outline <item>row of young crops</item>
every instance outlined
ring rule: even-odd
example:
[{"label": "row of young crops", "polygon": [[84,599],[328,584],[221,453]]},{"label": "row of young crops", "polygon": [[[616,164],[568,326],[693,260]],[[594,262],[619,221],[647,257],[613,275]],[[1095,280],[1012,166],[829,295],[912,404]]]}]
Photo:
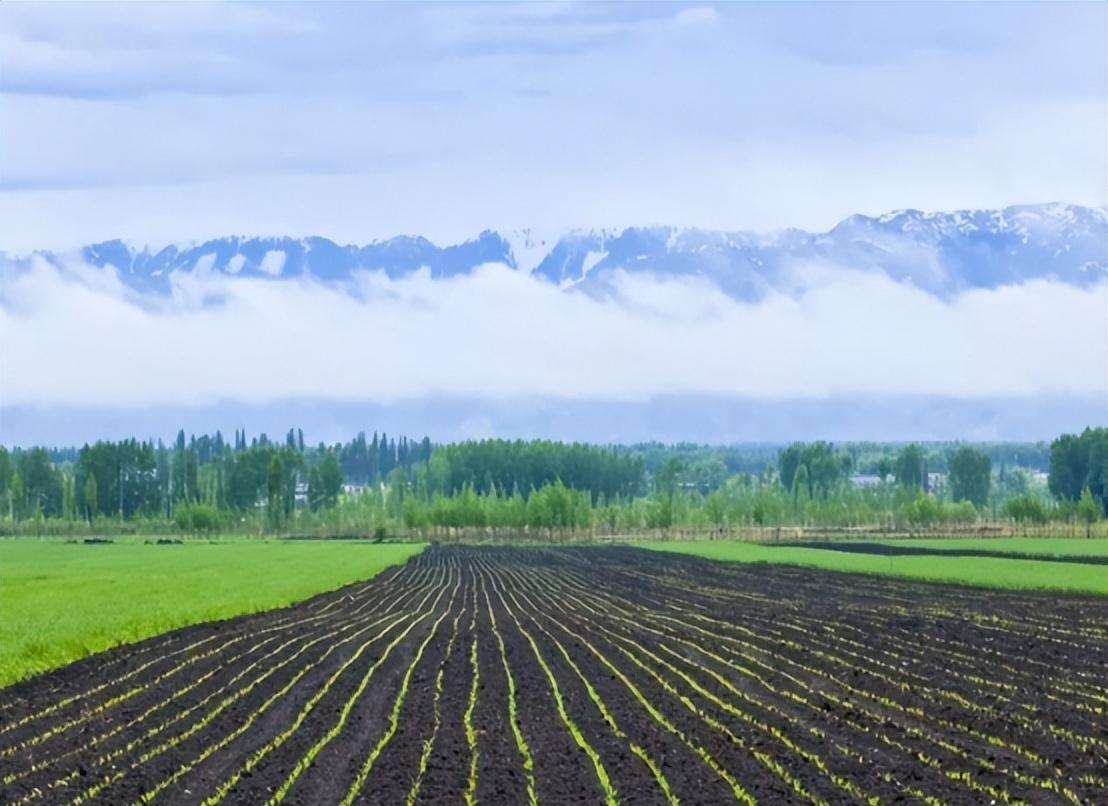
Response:
[{"label": "row of young crops", "polygon": [[1108,602],[1089,598],[1004,594],[785,568],[729,566],[624,548],[557,549],[436,547],[377,578],[281,611],[185,630],[95,658],[0,692],[0,803],[514,803],[1053,803],[1108,803]]}]

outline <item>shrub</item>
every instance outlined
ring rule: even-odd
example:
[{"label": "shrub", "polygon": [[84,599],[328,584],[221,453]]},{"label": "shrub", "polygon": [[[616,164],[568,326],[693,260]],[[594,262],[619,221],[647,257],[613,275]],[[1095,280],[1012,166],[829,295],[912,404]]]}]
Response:
[{"label": "shrub", "polygon": [[1046,507],[1040,498],[1025,494],[1010,499],[1004,506],[1004,514],[1016,521],[1022,523],[1044,524],[1048,521],[1049,515]]},{"label": "shrub", "polygon": [[932,496],[920,491],[913,500],[902,508],[901,513],[905,520],[914,525],[921,525],[933,523],[939,521],[942,516],[942,505]]},{"label": "shrub", "polygon": [[182,531],[203,532],[210,532],[215,531],[222,525],[222,515],[214,505],[199,503],[181,503],[176,507],[174,517],[177,528]]}]

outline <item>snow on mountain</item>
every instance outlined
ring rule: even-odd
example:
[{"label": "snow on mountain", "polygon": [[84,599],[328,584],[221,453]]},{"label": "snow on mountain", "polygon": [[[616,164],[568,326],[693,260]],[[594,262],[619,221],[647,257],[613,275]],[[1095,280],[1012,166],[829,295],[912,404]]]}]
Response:
[{"label": "snow on mountain", "polygon": [[[624,273],[670,277],[697,277],[710,281],[735,298],[754,301],[772,290],[788,290],[794,269],[811,262],[859,270],[883,272],[896,281],[911,283],[943,298],[974,288],[991,288],[1045,277],[1081,286],[1103,279],[1108,268],[1108,217],[1104,209],[1062,204],[1044,204],[944,213],[898,210],[876,217],[853,215],[823,234],[792,229],[770,235],[663,227],[633,227],[621,230],[576,231],[554,237],[525,229],[502,235],[488,230],[461,244],[439,246],[420,236],[400,236],[363,245],[340,245],[319,236],[302,239],[227,237],[196,244],[139,249],[117,240],[86,246],[79,256],[96,267],[114,267],[124,283],[138,291],[168,292],[174,272],[217,272],[255,278],[311,277],[326,282],[342,282],[358,270],[381,271],[394,280],[426,267],[434,279],[463,275],[486,263],[501,263],[566,288],[602,296],[613,292],[613,280]],[[65,257],[42,251],[36,256],[58,263]],[[10,257],[4,263],[27,263]]]},{"label": "snow on mountain", "polygon": [[[382,271],[391,278],[402,277],[426,266],[434,279],[469,273],[477,265],[494,262],[515,266],[509,243],[494,232],[485,231],[473,240],[441,248],[421,236],[400,236],[362,246],[340,245],[321,237],[299,239],[227,237],[187,246],[172,245],[159,249],[137,248],[116,240],[86,246],[79,255],[87,262],[98,267],[115,267],[125,283],[140,291],[168,291],[172,272],[212,271],[247,277],[276,278],[309,277],[328,282],[347,280],[355,270]],[[60,260],[62,256],[42,251],[41,256],[52,261]]]},{"label": "snow on mountain", "polygon": [[531,273],[542,261],[559,238],[557,233],[542,232],[533,228],[525,228],[509,232],[506,237],[510,247],[511,265],[521,271]]}]

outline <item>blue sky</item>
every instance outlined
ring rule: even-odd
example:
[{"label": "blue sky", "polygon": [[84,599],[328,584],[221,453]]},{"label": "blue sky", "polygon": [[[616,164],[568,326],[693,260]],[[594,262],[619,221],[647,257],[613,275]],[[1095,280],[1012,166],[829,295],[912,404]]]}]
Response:
[{"label": "blue sky", "polygon": [[[569,230],[651,225],[761,231],[798,227],[820,232],[855,213],[877,215],[900,208],[952,210],[1045,202],[1108,206],[1108,3],[310,3],[0,3],[0,254],[60,249],[65,261],[0,259],[0,342],[33,347],[0,353],[0,441],[93,439],[102,423],[145,423],[163,436],[312,411],[317,421],[291,423],[329,440],[343,437],[362,412],[396,413],[389,427],[421,435],[430,423],[455,423],[441,437],[511,433],[603,439],[702,438],[726,420],[719,439],[803,436],[959,436],[1049,435],[1108,416],[1108,285],[1068,285],[1054,276],[943,295],[846,262],[788,266],[792,290],[752,302],[732,299],[704,278],[616,274],[618,293],[597,299],[494,264],[442,282],[423,272],[393,282],[367,268],[345,286],[285,277],[261,280],[200,271],[173,274],[168,297],[141,298],[112,270],[85,266],[72,248],[117,237],[152,248],[227,235],[325,236],[349,244],[411,233],[454,244],[488,228],[554,239]],[[785,402],[804,415],[769,417],[774,401]],[[682,415],[652,402],[677,397]]]},{"label": "blue sky", "polygon": [[488,227],[549,229],[661,223],[736,229],[823,228],[854,212],[878,213],[897,208],[949,209],[1056,200],[1105,205],[1108,4],[1091,3],[549,4],[0,4],[0,220],[6,221],[0,250],[60,247],[117,236],[157,244],[232,233],[319,235],[361,242],[406,231],[454,241]]}]

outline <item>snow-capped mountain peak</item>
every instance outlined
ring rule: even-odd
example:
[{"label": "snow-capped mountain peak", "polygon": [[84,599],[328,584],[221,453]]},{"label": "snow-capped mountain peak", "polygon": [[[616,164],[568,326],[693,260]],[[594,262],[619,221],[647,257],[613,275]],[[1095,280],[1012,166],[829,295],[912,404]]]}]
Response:
[{"label": "snow-capped mountain peak", "polygon": [[[484,263],[498,263],[548,281],[564,289],[604,295],[617,272],[707,279],[738,299],[758,299],[769,290],[786,287],[790,268],[807,261],[859,270],[883,272],[897,281],[912,283],[944,298],[971,288],[989,288],[1047,277],[1079,286],[1102,280],[1108,267],[1108,215],[1104,209],[1051,203],[1014,206],[999,210],[961,210],[942,214],[905,208],[877,216],[852,215],[822,234],[790,229],[772,235],[665,227],[631,227],[620,230],[578,230],[558,235],[525,228],[503,234],[488,229],[463,243],[441,246],[419,235],[402,235],[361,245],[339,244],[322,237],[295,238],[230,236],[199,243],[136,247],[118,239],[87,245],[78,256],[92,266],[115,269],[124,283],[138,291],[168,292],[174,272],[207,272],[265,279],[308,277],[323,282],[345,282],[357,271],[382,272],[395,280],[425,267],[435,279],[467,274]],[[60,263],[66,256],[39,251],[38,257]],[[28,260],[6,256],[3,263],[18,266]]]}]

